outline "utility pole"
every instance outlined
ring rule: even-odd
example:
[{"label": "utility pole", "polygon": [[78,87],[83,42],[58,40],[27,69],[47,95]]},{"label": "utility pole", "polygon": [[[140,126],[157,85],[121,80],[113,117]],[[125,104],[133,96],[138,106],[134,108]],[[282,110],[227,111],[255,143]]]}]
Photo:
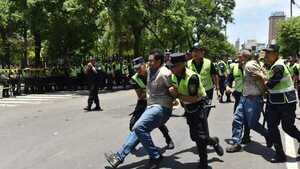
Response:
[{"label": "utility pole", "polygon": [[293,8],[294,0],[291,0],[290,3],[290,17],[294,16],[293,15]]}]

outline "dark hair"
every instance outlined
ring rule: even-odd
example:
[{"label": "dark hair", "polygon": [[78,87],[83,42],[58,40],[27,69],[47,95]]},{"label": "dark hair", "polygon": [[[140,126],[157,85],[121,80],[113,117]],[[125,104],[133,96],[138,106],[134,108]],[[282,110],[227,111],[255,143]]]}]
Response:
[{"label": "dark hair", "polygon": [[155,60],[160,60],[162,65],[164,62],[164,55],[161,50],[157,49],[153,49],[152,51],[151,49],[150,55],[153,55]]}]

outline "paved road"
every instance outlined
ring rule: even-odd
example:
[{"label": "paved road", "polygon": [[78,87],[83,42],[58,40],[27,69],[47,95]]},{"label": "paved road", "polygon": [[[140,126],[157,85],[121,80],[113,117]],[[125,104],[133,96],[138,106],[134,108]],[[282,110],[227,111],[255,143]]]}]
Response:
[{"label": "paved road", "polygon": [[[81,110],[86,104],[87,97],[85,92],[63,92],[51,94],[25,96],[9,99],[4,99],[0,100],[0,169],[109,169],[108,165],[104,159],[104,152],[113,151],[118,150],[123,142],[128,132],[128,128],[129,114],[135,106],[135,95],[133,91],[120,91],[116,92],[99,94],[104,111],[86,113]],[[265,148],[265,143],[262,137],[253,132],[251,132],[253,143],[245,147],[242,152],[231,154],[226,154],[222,157],[218,157],[215,152],[209,148],[209,157],[210,165],[216,169],[298,169],[300,159],[295,159],[296,155],[295,151],[298,146],[294,140],[283,134],[283,138],[289,157],[289,163],[281,164],[272,164],[266,161],[274,154],[274,151]],[[185,119],[180,117],[173,117],[168,121],[167,125],[170,129],[170,133],[175,142],[176,148],[173,150],[166,150],[164,154],[165,158],[161,168],[166,169],[192,169],[196,167],[198,158],[196,154],[196,149],[194,143],[190,141],[189,134]],[[220,137],[222,146],[227,147],[227,141],[231,134],[232,108],[233,104],[216,104],[217,108],[212,112],[209,119],[211,130],[211,135]],[[125,162],[120,168],[123,169],[141,169],[148,162],[148,158],[140,145],[134,155],[129,155]],[[163,137],[159,131],[155,130],[152,135],[156,144],[163,149],[165,145]],[[174,114],[178,115],[183,113],[181,108],[174,110]],[[299,120],[296,124],[300,127]]]}]

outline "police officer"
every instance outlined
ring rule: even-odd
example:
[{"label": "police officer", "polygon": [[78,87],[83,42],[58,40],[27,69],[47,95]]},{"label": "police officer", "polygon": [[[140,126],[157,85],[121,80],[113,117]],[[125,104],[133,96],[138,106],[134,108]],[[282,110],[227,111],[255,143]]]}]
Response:
[{"label": "police officer", "polygon": [[[137,95],[138,99],[135,109],[130,120],[130,130],[132,131],[133,126],[140,117],[145,110],[147,106],[146,93],[146,84],[147,80],[146,67],[143,57],[139,57],[133,60],[134,63],[134,67],[137,73],[133,76],[132,75],[132,80],[133,86]],[[174,148],[174,144],[169,134],[168,133],[168,128],[164,125],[160,127],[159,128],[165,138],[167,144],[167,148],[169,149],[173,149]]]},{"label": "police officer", "polygon": [[206,92],[207,96],[210,100],[210,101],[213,99],[214,87],[216,88],[218,96],[220,96],[219,88],[219,84],[218,73],[215,66],[214,65],[209,59],[205,58],[204,59],[205,49],[201,47],[199,43],[195,43],[191,50],[193,59],[192,59],[187,63],[187,67],[193,71],[200,75],[201,81]]},{"label": "police officer", "polygon": [[[219,103],[223,103],[223,96],[225,92],[225,83],[227,75],[227,67],[226,63],[222,60],[220,59],[217,64],[217,67],[219,79],[220,92],[221,94],[219,98]],[[227,102],[230,102],[230,95],[226,94],[227,96]]]},{"label": "police officer", "polygon": [[[239,54],[238,57],[238,63],[233,63],[229,66],[231,67],[229,72],[230,72],[227,78],[226,83],[226,90],[228,93],[232,93],[233,96],[235,100],[234,109],[233,113],[234,112],[235,112],[239,102],[242,95],[243,85],[244,76],[243,69],[243,63],[241,58],[243,54]],[[250,135],[250,130],[245,124],[244,129],[244,134],[242,139],[242,143],[245,144],[247,144],[251,142]]]},{"label": "police officer", "polygon": [[[172,72],[172,78],[171,76],[173,86],[169,90],[171,95],[179,99],[182,103],[186,113],[187,122],[189,126],[191,139],[196,143],[200,159],[198,169],[208,169],[207,152],[207,146],[210,138],[209,137],[208,123],[207,119],[208,111],[204,106],[207,105],[208,101],[205,101],[206,94],[205,89],[202,85],[199,75],[189,69],[185,68],[185,54],[181,53],[170,54],[170,60],[168,66]],[[223,155],[223,149],[217,142],[214,147],[218,155]]]},{"label": "police officer", "polygon": [[[85,72],[87,76],[88,80],[89,88],[89,93],[88,104],[86,108],[84,108],[84,110],[89,111],[102,111],[102,109],[100,106],[98,95],[99,86],[97,82],[97,73],[98,73],[96,69],[96,59],[94,58],[92,58],[90,62],[87,65]],[[94,101],[95,105],[96,103],[96,107],[92,109],[91,108],[91,107]]]},{"label": "police officer", "polygon": [[[270,160],[272,163],[285,162],[286,160],[286,156],[284,152],[281,139],[280,132],[278,128],[279,124],[281,123],[282,128],[287,134],[296,139],[300,143],[300,131],[296,128],[295,123],[295,113],[297,102],[296,94],[292,79],[291,74],[288,68],[284,63],[283,59],[279,58],[279,47],[275,44],[270,44],[264,51],[266,52],[265,56],[265,60],[269,67],[268,74],[268,80],[264,79],[263,75],[258,74],[256,75],[265,85],[269,93],[268,98],[269,102],[269,106],[267,114],[267,120],[270,133],[276,152],[276,155]],[[300,147],[298,150],[298,155],[300,152]]]}]

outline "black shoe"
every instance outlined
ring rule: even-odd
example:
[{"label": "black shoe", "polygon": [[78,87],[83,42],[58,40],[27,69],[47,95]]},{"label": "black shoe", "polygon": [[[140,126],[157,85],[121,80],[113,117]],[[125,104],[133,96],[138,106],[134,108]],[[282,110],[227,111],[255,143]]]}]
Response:
[{"label": "black shoe", "polygon": [[244,136],[242,139],[242,144],[247,144],[251,143],[251,139],[250,136]]},{"label": "black shoe", "polygon": [[113,153],[106,153],[104,154],[107,161],[113,168],[117,168],[119,165],[123,163],[123,161],[122,161],[118,158],[117,154]]},{"label": "black shoe", "polygon": [[216,152],[218,156],[223,156],[224,155],[224,151],[222,147],[219,145],[221,144],[217,144],[213,146],[215,150],[215,152]]},{"label": "black shoe", "polygon": [[102,111],[104,110],[100,107],[96,107],[90,110],[94,111]]},{"label": "black shoe", "polygon": [[300,144],[299,146],[297,154],[298,153],[299,156],[300,154]]},{"label": "black shoe", "polygon": [[174,143],[171,139],[170,141],[166,141],[167,145],[166,148],[169,149],[174,149],[175,147]]},{"label": "black shoe", "polygon": [[270,160],[271,163],[283,163],[287,161],[287,159],[285,153],[284,152],[279,154],[278,153],[272,158]]},{"label": "black shoe", "polygon": [[215,152],[216,152],[218,156],[223,156],[224,152],[223,148],[220,146],[218,137],[212,137],[209,139],[211,139],[213,144],[212,145],[215,150]]},{"label": "black shoe", "polygon": [[159,165],[161,162],[163,158],[163,157],[161,154],[160,157],[157,159],[150,159],[150,160],[147,166],[146,165],[146,169],[159,169]]},{"label": "black shoe", "polygon": [[226,152],[229,153],[239,152],[241,149],[242,148],[241,145],[238,144],[234,144],[226,148]]},{"label": "black shoe", "polygon": [[92,111],[92,109],[88,107],[84,108],[85,111]]}]

